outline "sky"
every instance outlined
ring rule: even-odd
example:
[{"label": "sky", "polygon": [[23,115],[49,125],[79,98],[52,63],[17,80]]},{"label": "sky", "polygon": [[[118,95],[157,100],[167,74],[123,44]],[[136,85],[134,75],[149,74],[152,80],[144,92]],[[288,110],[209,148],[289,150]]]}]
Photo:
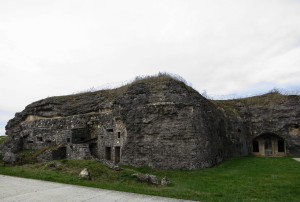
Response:
[{"label": "sky", "polygon": [[185,79],[189,85],[200,92],[216,99],[223,97],[252,95],[269,91],[274,87],[293,92],[300,91],[300,0],[152,0],[42,0],[0,0],[0,135],[4,135],[6,122],[13,117],[15,113],[23,110],[25,106],[35,101],[51,96],[71,94],[93,88],[112,88],[131,81],[138,75],[151,75],[163,72],[179,75]]}]

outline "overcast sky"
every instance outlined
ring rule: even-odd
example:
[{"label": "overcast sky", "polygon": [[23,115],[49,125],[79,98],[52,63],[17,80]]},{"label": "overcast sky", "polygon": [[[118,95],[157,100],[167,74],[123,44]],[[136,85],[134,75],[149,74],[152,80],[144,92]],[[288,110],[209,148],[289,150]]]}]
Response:
[{"label": "overcast sky", "polygon": [[275,87],[290,90],[300,90],[300,0],[130,0],[81,0],[48,0],[0,0],[0,9],[0,135],[4,133],[4,127],[9,119],[13,117],[15,112],[22,111],[29,103],[51,96],[69,94],[91,88],[112,87],[131,80],[140,75],[151,75],[160,72],[167,72],[180,75],[194,88],[200,92],[206,91],[211,96],[232,94],[241,95],[263,93]]}]

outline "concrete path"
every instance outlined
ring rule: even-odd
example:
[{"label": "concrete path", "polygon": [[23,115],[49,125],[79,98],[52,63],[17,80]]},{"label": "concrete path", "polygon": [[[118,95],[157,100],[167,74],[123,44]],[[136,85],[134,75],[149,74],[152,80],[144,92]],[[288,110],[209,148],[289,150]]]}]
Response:
[{"label": "concrete path", "polygon": [[134,202],[173,202],[186,201],[162,197],[151,196],[147,195],[137,194],[123,192],[108,190],[93,188],[71,185],[43,181],[0,175],[0,202],[39,202],[37,201],[45,202],[83,202],[81,201],[90,202],[97,202],[101,201],[106,202],[123,202],[127,201]]},{"label": "concrete path", "polygon": [[299,162],[300,162],[300,158],[292,158],[295,160]]}]

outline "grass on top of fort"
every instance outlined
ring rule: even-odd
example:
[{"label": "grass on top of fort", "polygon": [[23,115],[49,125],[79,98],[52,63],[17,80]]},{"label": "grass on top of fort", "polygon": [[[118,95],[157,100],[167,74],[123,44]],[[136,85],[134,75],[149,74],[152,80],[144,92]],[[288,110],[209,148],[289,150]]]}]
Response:
[{"label": "grass on top of fort", "polygon": [[0,145],[4,142],[7,136],[0,136]]},{"label": "grass on top of fort", "polygon": [[[300,191],[300,163],[294,160],[290,157],[239,157],[235,158],[230,158],[220,165],[213,168],[194,170],[156,170],[146,167],[137,168],[130,166],[122,166],[123,171],[115,171],[95,161],[89,160],[73,160],[65,159],[57,161],[60,165],[55,167],[47,167],[49,163],[31,163],[14,166],[5,166],[0,160],[0,174],[58,182],[100,188],[154,195],[185,199],[207,201],[299,201]],[[172,183],[167,186],[159,186],[141,183],[132,175],[134,173],[148,173],[156,175],[160,179],[167,176]],[[92,174],[92,180],[79,179],[78,174],[86,166]],[[32,151],[26,151],[26,156],[28,156]],[[27,162],[33,162],[29,158]]]}]

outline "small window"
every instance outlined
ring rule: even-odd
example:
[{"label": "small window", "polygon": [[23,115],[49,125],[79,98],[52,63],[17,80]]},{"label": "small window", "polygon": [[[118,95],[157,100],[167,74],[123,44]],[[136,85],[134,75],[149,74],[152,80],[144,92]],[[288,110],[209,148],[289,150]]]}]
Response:
[{"label": "small window", "polygon": [[113,132],[113,131],[112,127],[111,129],[106,129],[107,132]]},{"label": "small window", "polygon": [[43,138],[41,137],[37,137],[37,141],[38,141],[42,142],[43,140]]},{"label": "small window", "polygon": [[282,140],[278,140],[278,152],[284,152],[284,141]]},{"label": "small window", "polygon": [[28,140],[27,143],[33,143],[33,141],[32,140]]},{"label": "small window", "polygon": [[118,132],[118,138],[120,138],[121,134],[121,132]]},{"label": "small window", "polygon": [[71,139],[69,138],[67,138],[67,142],[70,143]]},{"label": "small window", "polygon": [[259,145],[258,141],[254,140],[253,143],[253,152],[259,152]]}]

